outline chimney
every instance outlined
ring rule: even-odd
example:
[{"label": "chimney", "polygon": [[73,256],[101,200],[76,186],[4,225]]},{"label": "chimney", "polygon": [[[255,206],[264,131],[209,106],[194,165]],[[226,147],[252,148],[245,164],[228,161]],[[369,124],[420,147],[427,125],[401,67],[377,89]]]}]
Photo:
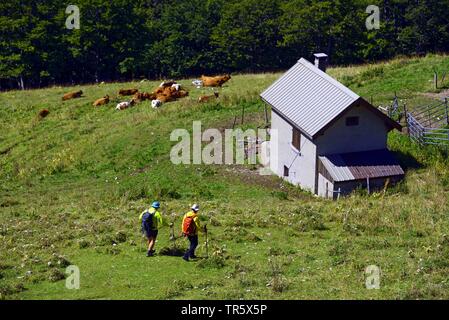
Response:
[{"label": "chimney", "polygon": [[315,66],[324,72],[326,72],[328,60],[328,55],[324,53],[316,53],[314,54],[315,60]]}]

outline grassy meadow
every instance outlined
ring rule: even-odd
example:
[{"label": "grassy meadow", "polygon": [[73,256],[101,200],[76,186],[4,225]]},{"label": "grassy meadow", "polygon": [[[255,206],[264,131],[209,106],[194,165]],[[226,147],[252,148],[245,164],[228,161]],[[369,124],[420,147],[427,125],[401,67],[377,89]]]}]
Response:
[{"label": "grassy meadow", "polygon": [[[389,144],[407,171],[405,180],[393,188],[369,196],[362,190],[338,201],[320,199],[273,176],[259,176],[254,166],[173,165],[169,158],[171,148],[170,133],[176,128],[192,129],[192,121],[201,120],[204,128],[231,128],[237,116],[236,127],[255,128],[264,124],[264,106],[258,95],[281,75],[269,74],[235,75],[220,91],[221,97],[206,104],[197,104],[197,97],[212,92],[208,89],[195,89],[189,79],[178,81],[190,91],[190,97],[153,109],[148,101],[126,110],[116,112],[114,103],[98,108],[92,106],[93,101],[107,94],[114,98],[120,88],[134,87],[151,92],[160,82],[114,83],[0,93],[0,299],[449,299],[449,166],[443,152],[431,148],[423,149],[409,142],[407,137],[397,132],[390,133]],[[402,58],[374,65],[331,68],[330,74],[376,105],[391,103],[395,93],[411,107],[431,102],[446,89],[434,90],[432,82],[434,68],[449,72],[449,56],[429,55],[422,58]],[[174,222],[176,234],[180,231],[181,217],[195,201],[201,205],[201,219],[209,228],[209,258],[187,263],[180,258],[158,254],[151,258],[146,258],[146,244],[140,233],[138,215],[156,199],[161,201],[165,227],[160,230],[156,251],[173,246],[187,249],[187,242],[182,238],[171,244],[169,223]],[[381,268],[380,290],[368,290],[365,286],[365,267],[375,264]],[[65,267],[70,264],[78,266],[81,274],[79,291],[65,288]],[[84,90],[84,98],[62,102],[61,97],[66,91]],[[199,256],[206,256],[204,236],[200,236]],[[41,120],[36,115],[44,107],[50,111],[49,116]],[[241,124],[241,111],[245,107],[245,122]]]}]

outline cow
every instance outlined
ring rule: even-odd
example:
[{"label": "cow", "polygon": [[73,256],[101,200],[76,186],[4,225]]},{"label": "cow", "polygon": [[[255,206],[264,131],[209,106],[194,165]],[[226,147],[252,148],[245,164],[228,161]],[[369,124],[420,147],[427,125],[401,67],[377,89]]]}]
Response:
[{"label": "cow", "polygon": [[45,109],[41,110],[38,114],[39,118],[43,119],[43,118],[47,117],[49,113],[50,113],[48,109]]},{"label": "cow", "polygon": [[203,81],[197,79],[197,80],[192,81],[192,83],[195,87],[199,89],[200,88],[203,86]]},{"label": "cow", "polygon": [[119,95],[122,96],[130,96],[136,94],[138,91],[138,89],[120,89],[119,91]]},{"label": "cow", "polygon": [[151,105],[152,103],[152,108],[158,108],[162,105],[162,101],[155,99],[156,100],[152,100]]},{"label": "cow", "polygon": [[178,99],[181,98],[187,97],[189,95],[188,91],[184,90],[180,90],[173,93],[173,96]]},{"label": "cow", "polygon": [[139,92],[135,94],[134,95],[132,99],[133,100],[136,102],[139,102],[147,100],[152,100],[156,99],[156,95],[157,94],[144,92],[142,93]]},{"label": "cow", "polygon": [[79,98],[82,96],[83,92],[82,90],[78,90],[80,91],[70,92],[63,95],[62,100],[64,101],[72,99]]},{"label": "cow", "polygon": [[104,97],[97,100],[93,103],[93,106],[97,106],[96,107],[108,104],[110,102],[110,98],[109,95],[108,95],[104,96]]},{"label": "cow", "polygon": [[176,84],[176,82],[172,80],[168,80],[170,81],[165,81],[161,83],[159,87],[163,88],[170,87],[175,84]]},{"label": "cow", "polygon": [[201,103],[207,102],[212,99],[214,98],[217,99],[219,98],[219,93],[215,91],[213,95],[206,96],[202,96],[198,98],[198,102]]},{"label": "cow", "polygon": [[133,100],[129,101],[128,103],[128,101],[122,102],[118,104],[117,103],[116,110],[123,110],[135,105],[137,103]]},{"label": "cow", "polygon": [[187,91],[182,89],[181,85],[176,83],[175,81],[164,81],[166,82],[161,83],[161,85],[154,90],[150,96],[151,101],[152,100],[158,100],[162,103],[174,101],[177,99],[182,98],[188,96],[188,92]]},{"label": "cow", "polygon": [[231,76],[229,75],[219,76],[211,77],[202,75],[200,79],[200,81],[202,81],[204,87],[222,87],[222,85],[231,79]]},{"label": "cow", "polygon": [[163,103],[174,101],[177,99],[174,96],[165,94],[161,94],[156,96],[156,100],[158,100],[162,102]]}]

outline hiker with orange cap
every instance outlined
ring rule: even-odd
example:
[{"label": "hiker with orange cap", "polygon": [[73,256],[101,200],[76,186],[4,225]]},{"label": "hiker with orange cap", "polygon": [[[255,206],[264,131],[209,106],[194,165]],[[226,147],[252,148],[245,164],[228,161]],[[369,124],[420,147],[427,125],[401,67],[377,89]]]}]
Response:
[{"label": "hiker with orange cap", "polygon": [[198,245],[198,231],[202,231],[199,218],[198,216],[199,206],[198,204],[194,204],[189,212],[184,215],[182,223],[182,235],[188,238],[190,244],[189,248],[184,255],[183,258],[186,261],[190,261],[188,260],[196,258],[195,254],[195,250]]}]

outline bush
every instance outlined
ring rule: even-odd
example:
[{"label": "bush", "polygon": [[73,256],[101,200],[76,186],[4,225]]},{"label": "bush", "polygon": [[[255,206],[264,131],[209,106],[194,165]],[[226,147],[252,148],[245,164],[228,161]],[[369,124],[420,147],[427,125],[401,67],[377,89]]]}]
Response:
[{"label": "bush", "polygon": [[288,194],[287,192],[279,191],[272,191],[271,194],[272,196],[281,200],[288,200]]},{"label": "bush", "polygon": [[85,240],[86,239],[82,239],[78,241],[78,245],[80,249],[84,249],[89,247],[90,245],[89,241]]},{"label": "bush", "polygon": [[302,232],[306,232],[315,230],[319,231],[328,230],[324,223],[322,215],[318,212],[316,212],[313,208],[309,207],[302,207],[304,208],[299,208],[294,211],[294,215],[297,215],[301,218],[298,222],[298,229]]},{"label": "bush", "polygon": [[115,236],[115,242],[118,243],[122,243],[127,241],[127,237],[126,233],[122,231],[118,231]]},{"label": "bush", "polygon": [[61,271],[59,269],[53,268],[55,269],[51,269],[50,272],[49,277],[48,277],[51,282],[56,282],[65,279],[65,274]]},{"label": "bush", "polygon": [[336,266],[342,264],[346,263],[349,259],[349,257],[348,257],[351,247],[350,243],[347,241],[343,241],[337,240],[334,244],[329,250],[328,252],[332,259],[332,265]]},{"label": "bush", "polygon": [[206,259],[200,260],[198,264],[197,265],[198,268],[207,268],[220,269],[224,267],[225,265],[225,261],[224,257],[217,255],[216,255]]}]

